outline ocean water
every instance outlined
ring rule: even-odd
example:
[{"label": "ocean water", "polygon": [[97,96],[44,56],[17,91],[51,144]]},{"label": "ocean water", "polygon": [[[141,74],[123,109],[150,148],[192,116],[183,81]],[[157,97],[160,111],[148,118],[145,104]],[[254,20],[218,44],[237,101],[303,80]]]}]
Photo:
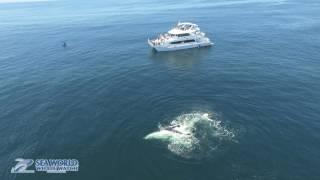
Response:
[{"label": "ocean water", "polygon": [[[245,180],[264,180],[279,179],[283,180],[320,179],[320,2],[316,0],[178,0],[131,0],[125,1],[97,0],[89,1],[79,0],[31,1],[0,0],[0,180],[18,179],[77,179],[134,180],[206,180],[210,179]],[[169,29],[179,21],[190,21],[198,24],[215,45],[211,47],[166,53],[156,53],[149,48],[146,41]],[[79,172],[69,172],[65,174],[48,174],[42,171],[31,174],[10,174],[16,158],[44,159],[78,159],[80,164]],[[180,133],[167,129],[175,125]],[[62,48],[62,41],[67,41],[68,47]]]}]

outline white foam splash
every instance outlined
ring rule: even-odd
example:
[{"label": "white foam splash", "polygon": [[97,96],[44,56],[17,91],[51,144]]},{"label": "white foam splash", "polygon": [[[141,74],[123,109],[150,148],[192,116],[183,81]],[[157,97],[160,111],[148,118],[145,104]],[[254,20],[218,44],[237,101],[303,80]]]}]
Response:
[{"label": "white foam splash", "polygon": [[234,137],[234,133],[228,130],[222,126],[220,121],[210,117],[208,113],[198,113],[194,113],[184,114],[177,117],[168,125],[164,126],[160,124],[157,131],[151,133],[145,136],[144,139],[149,140],[158,140],[168,144],[167,145],[168,149],[175,154],[187,158],[193,158],[197,155],[206,154],[208,150],[214,150],[216,145],[221,142],[221,140],[231,139]]}]

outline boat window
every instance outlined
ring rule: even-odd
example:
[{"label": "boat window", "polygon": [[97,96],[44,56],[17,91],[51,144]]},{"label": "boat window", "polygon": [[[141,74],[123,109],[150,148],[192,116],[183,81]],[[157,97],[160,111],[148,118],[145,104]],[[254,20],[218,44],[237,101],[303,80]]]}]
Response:
[{"label": "boat window", "polygon": [[189,36],[189,33],[185,33],[183,34],[179,34],[177,35],[178,37]]},{"label": "boat window", "polygon": [[179,44],[184,43],[195,42],[195,40],[191,39],[193,40],[189,40],[179,41],[171,42],[171,44]]},{"label": "boat window", "polygon": [[193,42],[195,42],[195,40],[185,40],[184,43]]},{"label": "boat window", "polygon": [[174,41],[176,42],[171,42],[171,44],[179,44],[183,42],[184,41]]}]

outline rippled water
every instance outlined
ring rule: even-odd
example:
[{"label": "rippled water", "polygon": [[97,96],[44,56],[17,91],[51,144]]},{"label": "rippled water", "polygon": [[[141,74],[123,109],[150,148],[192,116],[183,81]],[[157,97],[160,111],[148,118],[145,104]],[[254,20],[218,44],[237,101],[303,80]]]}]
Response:
[{"label": "rippled water", "polygon": [[[98,0],[90,1],[61,0],[37,2],[13,3],[9,0],[0,1],[0,69],[0,179],[110,179],[114,180],[151,179],[193,180],[224,179],[319,179],[320,150],[320,58],[320,3],[315,0],[302,1],[294,0],[223,0],[157,1],[135,0],[114,2]],[[147,46],[146,39],[166,31],[179,20],[196,22],[214,43],[214,47],[167,53],[156,53]],[[80,161],[80,171],[63,175],[42,173],[30,174],[10,174],[15,158],[74,158]],[[172,124],[179,124],[183,134],[162,131]],[[165,138],[153,135],[162,132],[168,133]],[[62,48],[62,41],[67,41],[68,48]]]}]

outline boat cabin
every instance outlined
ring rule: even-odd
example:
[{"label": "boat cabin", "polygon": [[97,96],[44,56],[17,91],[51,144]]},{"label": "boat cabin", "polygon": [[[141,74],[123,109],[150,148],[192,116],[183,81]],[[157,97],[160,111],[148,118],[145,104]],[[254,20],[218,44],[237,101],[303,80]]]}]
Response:
[{"label": "boat cabin", "polygon": [[174,28],[169,31],[168,30],[168,34],[172,35],[173,36],[183,37],[184,36],[189,36],[191,32],[192,33],[196,32],[200,30],[198,26],[198,25],[186,22],[184,23],[178,23]]}]

